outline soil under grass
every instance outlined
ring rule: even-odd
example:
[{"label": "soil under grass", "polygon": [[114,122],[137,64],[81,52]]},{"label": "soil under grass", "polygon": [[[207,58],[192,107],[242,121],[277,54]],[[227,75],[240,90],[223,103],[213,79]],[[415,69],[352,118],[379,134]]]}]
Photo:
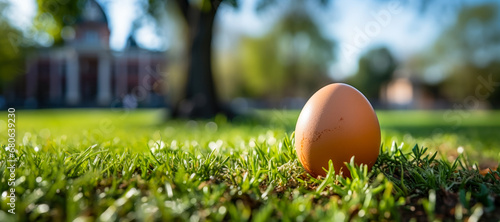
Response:
[{"label": "soil under grass", "polygon": [[[353,178],[336,177],[332,168],[325,178],[313,178],[304,171],[295,154],[293,132],[298,111],[259,111],[256,118],[240,119],[230,122],[220,116],[211,121],[163,121],[163,110],[138,110],[131,112],[99,110],[41,110],[16,112],[17,163],[16,168],[16,215],[9,214],[7,190],[11,188],[8,184],[8,157],[5,149],[0,152],[1,192],[0,221],[95,221],[184,221],[188,220],[231,221],[247,220],[260,221],[297,221],[394,220],[441,221],[476,219],[487,221],[500,221],[500,173],[496,170],[500,159],[500,112],[487,112],[469,113],[460,120],[450,121],[445,112],[408,111],[404,112],[377,111],[382,130],[382,146],[377,164],[369,171],[366,167],[345,163]],[[0,144],[3,148],[7,145],[6,112],[0,112]]]}]

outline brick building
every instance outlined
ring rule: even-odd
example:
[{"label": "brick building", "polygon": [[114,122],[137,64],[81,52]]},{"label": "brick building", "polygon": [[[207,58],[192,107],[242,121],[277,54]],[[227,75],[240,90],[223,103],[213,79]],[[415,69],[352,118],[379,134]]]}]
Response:
[{"label": "brick building", "polygon": [[10,106],[29,108],[86,107],[104,107],[109,106],[118,107],[123,105],[124,98],[134,97],[137,106],[146,107],[156,107],[163,106],[165,102],[162,91],[163,82],[160,70],[164,70],[166,61],[164,52],[150,51],[138,47],[133,38],[129,37],[127,48],[121,52],[112,51],[109,46],[109,38],[110,34],[106,14],[95,0],[89,0],[85,3],[82,15],[78,18],[75,26],[64,28],[62,33],[64,44],[47,48],[40,48],[27,55],[25,74],[19,76],[16,81],[7,85],[4,95],[6,103]]}]

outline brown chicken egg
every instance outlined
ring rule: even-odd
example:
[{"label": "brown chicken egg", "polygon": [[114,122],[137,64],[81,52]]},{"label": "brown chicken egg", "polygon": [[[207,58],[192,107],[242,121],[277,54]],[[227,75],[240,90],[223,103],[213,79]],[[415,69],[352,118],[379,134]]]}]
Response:
[{"label": "brown chicken egg", "polygon": [[369,102],[362,93],[350,85],[340,83],[336,83],[325,86],[318,91],[307,101],[300,114],[296,125],[295,134],[295,148],[300,161],[308,173],[315,177],[319,175],[323,176],[327,175],[324,169],[328,170],[328,163],[331,159],[336,173],[336,174],[343,173],[344,176],[350,177],[350,173],[346,168],[344,162],[349,163],[353,155],[355,164],[366,164],[370,169],[378,158],[381,139],[379,122],[374,110]]}]

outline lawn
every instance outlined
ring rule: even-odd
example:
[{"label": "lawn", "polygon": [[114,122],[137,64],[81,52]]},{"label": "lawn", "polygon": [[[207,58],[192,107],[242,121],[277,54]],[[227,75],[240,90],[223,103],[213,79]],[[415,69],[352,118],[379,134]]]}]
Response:
[{"label": "lawn", "polygon": [[[220,116],[211,121],[165,121],[163,110],[138,110],[131,112],[108,110],[74,110],[16,111],[17,159],[15,189],[16,198],[15,215],[9,213],[8,183],[8,152],[4,149],[0,152],[1,192],[0,221],[26,220],[33,221],[218,221],[222,220],[239,221],[271,221],[420,220],[473,220],[500,221],[500,172],[486,168],[496,169],[500,160],[500,112],[377,111],[382,130],[382,146],[377,163],[370,172],[363,166],[346,163],[353,177],[349,179],[336,176],[331,168],[325,178],[311,178],[303,169],[295,154],[293,132],[298,111],[259,111],[251,119],[237,119],[231,122]],[[0,112],[0,145],[5,148],[7,141],[7,112]]]}]

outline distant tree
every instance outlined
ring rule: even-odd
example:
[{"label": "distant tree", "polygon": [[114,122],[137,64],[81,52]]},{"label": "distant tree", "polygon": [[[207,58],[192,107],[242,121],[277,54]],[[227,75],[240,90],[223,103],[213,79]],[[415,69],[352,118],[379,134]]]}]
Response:
[{"label": "distant tree", "polygon": [[365,54],[361,57],[358,63],[358,71],[353,78],[349,80],[350,83],[361,91],[368,99],[379,100],[380,90],[382,86],[388,83],[391,79],[393,73],[397,66],[397,63],[388,49],[384,47],[371,50]]},{"label": "distant tree", "polygon": [[[0,16],[0,84],[0,93],[4,91],[3,87],[7,85],[6,83],[13,81],[17,75],[23,73],[24,65],[24,48],[26,40],[21,31],[11,25],[10,21],[4,16]],[[6,2],[0,1],[0,14],[5,14],[5,10],[8,10],[9,4],[10,3]]]},{"label": "distant tree", "polygon": [[[432,51],[426,56],[427,60],[427,66],[439,66],[443,73],[444,79],[442,83],[441,93],[449,99],[455,102],[462,102],[468,97],[488,101],[496,107],[500,107],[500,19],[500,4],[496,3],[487,3],[470,7],[466,7],[462,8],[458,15],[456,22],[449,28],[444,31],[435,43]],[[492,82],[487,86],[482,87],[480,91],[477,91],[478,87],[485,84],[484,81],[490,81],[490,74]]]},{"label": "distant tree", "polygon": [[[187,53],[187,79],[184,93],[178,103],[173,106],[173,117],[198,118],[210,118],[214,116],[218,113],[232,114],[231,110],[223,109],[216,94],[215,89],[212,65],[212,43],[214,20],[221,3],[224,3],[236,8],[240,5],[238,0],[228,0],[224,1],[216,0],[174,0],[187,27],[188,32],[187,37],[188,52]],[[157,8],[168,4],[163,4],[168,0],[149,0],[149,12],[154,15]],[[276,0],[260,0],[256,10],[261,10],[275,4]],[[317,0],[322,4],[326,4],[326,0]]]},{"label": "distant tree", "polygon": [[244,83],[242,89],[246,94],[246,96],[268,96],[276,98],[287,96],[300,96],[305,97],[309,96],[317,89],[331,80],[328,76],[328,66],[334,58],[333,51],[334,44],[332,40],[325,38],[318,26],[312,19],[310,15],[299,9],[302,5],[298,4],[290,7],[284,15],[273,27],[271,32],[262,37],[242,37],[241,44],[240,63],[242,64],[241,71],[243,75]]},{"label": "distant tree", "polygon": [[34,29],[39,33],[48,34],[52,39],[54,44],[58,45],[63,43],[61,32],[65,26],[69,26],[74,25],[77,20],[78,16],[82,13],[83,7],[87,0],[37,0],[37,13],[34,20],[33,25]]}]

